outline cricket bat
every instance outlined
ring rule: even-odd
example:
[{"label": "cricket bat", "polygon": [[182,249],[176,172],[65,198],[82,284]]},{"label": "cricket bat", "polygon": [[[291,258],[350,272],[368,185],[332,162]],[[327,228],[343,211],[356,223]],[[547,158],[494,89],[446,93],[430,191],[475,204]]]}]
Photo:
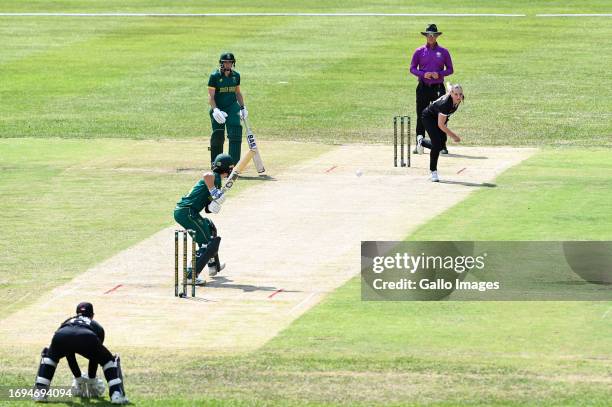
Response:
[{"label": "cricket bat", "polygon": [[228,177],[221,191],[224,193],[228,191],[228,190],[232,188],[234,183],[239,176],[244,170],[246,168],[250,161],[255,155],[255,150],[249,150],[240,160],[234,168]]},{"label": "cricket bat", "polygon": [[264,165],[256,143],[255,137],[246,119],[243,119],[247,132],[247,140],[248,146],[250,151],[254,151],[255,153],[253,157],[253,161],[255,165],[257,172],[260,174],[264,173],[265,171]]}]

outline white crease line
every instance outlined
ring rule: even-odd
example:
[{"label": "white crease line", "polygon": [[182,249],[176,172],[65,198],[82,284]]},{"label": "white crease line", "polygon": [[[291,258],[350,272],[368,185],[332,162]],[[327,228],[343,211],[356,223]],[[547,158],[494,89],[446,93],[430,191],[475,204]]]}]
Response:
[{"label": "white crease line", "polygon": [[[148,294],[138,293],[131,291],[118,294],[113,296],[113,298],[145,298],[165,300],[167,302],[181,301],[196,302],[220,302],[223,300],[217,299],[212,299],[198,296],[196,291],[196,297],[191,297],[191,293],[189,291],[189,296],[183,298],[175,297],[173,293],[168,295]],[[112,298],[109,296],[104,296],[100,295],[101,298]]]},{"label": "white crease line", "polygon": [[612,312],[612,307],[610,308],[603,314],[602,319],[605,319],[610,312],[611,310]]},{"label": "white crease line", "polygon": [[48,308],[50,304],[55,302],[61,298],[73,293],[75,290],[81,288],[82,285],[78,283],[75,283],[70,285],[67,289],[62,289],[60,293],[51,296],[51,298],[42,304],[42,308],[44,309]]},{"label": "white crease line", "polygon": [[303,300],[290,309],[289,312],[290,314],[295,312],[296,310],[305,305],[315,296],[321,293],[317,291],[316,291],[314,292],[313,292]]},{"label": "white crease line", "polygon": [[605,14],[536,14],[536,17],[612,17],[612,14],[607,14],[603,13]]}]

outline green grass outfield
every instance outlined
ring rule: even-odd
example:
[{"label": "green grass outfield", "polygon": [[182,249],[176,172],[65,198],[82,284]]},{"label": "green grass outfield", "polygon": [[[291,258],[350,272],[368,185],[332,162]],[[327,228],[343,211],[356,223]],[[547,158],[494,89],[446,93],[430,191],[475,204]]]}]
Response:
[{"label": "green grass outfield", "polygon": [[73,12],[82,13],[93,12],[172,13],[229,13],[266,12],[270,13],[285,12],[309,12],[314,13],[337,12],[423,13],[512,13],[525,14],[548,13],[610,13],[609,4],[604,0],[592,0],[586,3],[578,0],[564,1],[548,0],[520,1],[502,0],[493,2],[474,0],[465,1],[457,0],[447,0],[434,4],[424,0],[415,0],[408,4],[399,0],[379,0],[375,1],[353,0],[338,2],[329,2],[322,0],[308,0],[297,2],[290,0],[280,0],[273,2],[266,0],[245,0],[235,4],[222,4],[209,0],[185,0],[178,3],[171,0],[133,0],[127,3],[120,0],[109,0],[102,3],[79,0],[30,0],[26,2],[18,0],[3,0],[1,5],[3,12]]},{"label": "green grass outfield", "polygon": [[[130,397],[139,405],[192,405],[200,403],[246,405],[271,403],[285,405],[321,404],[370,405],[374,404],[499,405],[609,405],[612,400],[610,377],[612,370],[612,304],[608,302],[382,302],[361,302],[359,281],[356,277],[299,319],[259,351],[233,357],[173,352],[158,355],[155,349],[117,348],[123,355]],[[410,239],[556,239],[610,239],[610,212],[612,170],[606,149],[591,151],[568,148],[546,150],[499,177],[496,188],[478,192],[412,234]],[[36,349],[0,349],[0,356],[4,362],[1,378],[3,384],[21,385],[30,383],[36,361]],[[57,383],[68,382],[68,369],[59,369]],[[589,214],[575,210],[589,206]],[[56,239],[50,245],[66,244]],[[528,211],[521,205],[530,202]]]},{"label": "green grass outfield", "polygon": [[[413,50],[425,42],[419,33],[434,18],[444,33],[439,42],[452,51],[456,73],[449,79],[463,83],[467,101],[451,121],[467,145],[612,145],[612,118],[609,107],[612,89],[604,84],[612,54],[603,51],[602,44],[612,36],[612,27],[605,18],[535,18],[536,12],[603,12],[606,2],[590,2],[588,9],[579,2],[564,6],[556,2],[536,1],[532,2],[501,2],[499,6],[482,8],[478,2],[448,2],[431,11],[427,2],[419,2],[414,8],[400,7],[398,2],[380,2],[380,6],[356,1],[345,7],[328,7],[325,2],[300,3],[286,2],[275,7],[266,2],[251,2],[243,7],[251,11],[270,11],[277,7],[293,11],[469,12],[524,12],[528,18],[487,17],[217,17],[213,18],[31,17],[0,17],[0,56],[3,83],[0,108],[0,137],[135,138],[141,139],[205,137],[210,133],[205,86],[222,50],[232,50],[236,55],[246,101],[258,133],[269,138],[325,142],[386,142],[385,130],[390,128],[392,115],[408,113],[414,117],[414,91],[417,80],[407,71]],[[0,11],[121,11],[120,3],[62,2],[5,2],[0,3]],[[175,9],[167,2],[134,2],[128,11],[215,12],[221,9],[188,3]]]},{"label": "green grass outfield", "polygon": [[[543,151],[495,180],[498,187],[480,191],[407,237],[411,239],[611,239],[611,205],[612,90],[605,84],[612,55],[604,49],[612,29],[607,18],[535,18],[535,13],[611,13],[608,1],[547,1],[513,2],[441,1],[432,9],[430,2],[347,2],[341,7],[321,1],[295,2],[250,1],[228,6],[210,2],[147,2],[21,1],[0,1],[0,12],[277,12],[432,12],[455,13],[478,12],[526,13],[526,18],[377,17],[111,18],[0,17],[0,198],[3,230],[0,240],[0,318],[34,301],[38,294],[63,283],[98,262],[167,226],[172,206],[205,167],[210,123],[205,113],[206,79],[223,49],[235,51],[253,126],[266,142],[265,158],[280,170],[296,160],[311,158],[329,149],[326,145],[286,143],[295,140],[328,143],[388,141],[390,118],[399,112],[413,114],[415,81],[407,72],[410,55],[424,41],[418,32],[434,20],[444,33],[439,42],[451,50],[457,74],[450,78],[464,84],[467,100],[451,123],[468,145],[544,145]],[[137,405],[318,405],[428,404],[437,405],[612,405],[612,306],[609,302],[421,303],[361,303],[358,279],[351,280],[257,352],[232,356],[122,348],[128,393]],[[0,344],[0,385],[31,385],[41,349],[8,349]],[[56,383],[68,383],[68,368],[59,368]],[[238,189],[254,185],[255,181],[236,184]]]}]

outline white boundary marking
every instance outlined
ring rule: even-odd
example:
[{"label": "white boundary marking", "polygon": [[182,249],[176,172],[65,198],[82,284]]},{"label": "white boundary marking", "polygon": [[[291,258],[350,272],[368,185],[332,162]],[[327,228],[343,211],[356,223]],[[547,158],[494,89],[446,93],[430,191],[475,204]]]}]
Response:
[{"label": "white boundary marking", "polygon": [[[483,13],[0,13],[0,17],[527,17],[527,14]],[[583,14],[577,13],[575,14],[536,14],[535,17],[612,17],[612,13],[587,13]]]},{"label": "white boundary marking", "polygon": [[607,14],[603,13],[605,14],[536,14],[536,17],[612,17],[612,14]]},{"label": "white boundary marking", "polygon": [[523,14],[485,13],[461,13],[457,14],[449,13],[0,13],[0,17],[527,17]]}]

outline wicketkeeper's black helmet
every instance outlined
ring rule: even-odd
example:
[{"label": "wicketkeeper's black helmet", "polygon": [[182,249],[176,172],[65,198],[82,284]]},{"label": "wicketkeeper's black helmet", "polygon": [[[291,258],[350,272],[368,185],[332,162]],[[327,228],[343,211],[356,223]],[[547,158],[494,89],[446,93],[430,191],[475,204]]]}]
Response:
[{"label": "wicketkeeper's black helmet", "polygon": [[226,173],[230,174],[234,167],[233,159],[227,154],[222,153],[217,156],[212,164],[212,168],[213,172],[220,174]]},{"label": "wicketkeeper's black helmet", "polygon": [[86,317],[91,318],[94,316],[93,306],[91,303],[87,302],[82,302],[77,305],[76,309],[76,313],[77,315],[81,315]]}]

